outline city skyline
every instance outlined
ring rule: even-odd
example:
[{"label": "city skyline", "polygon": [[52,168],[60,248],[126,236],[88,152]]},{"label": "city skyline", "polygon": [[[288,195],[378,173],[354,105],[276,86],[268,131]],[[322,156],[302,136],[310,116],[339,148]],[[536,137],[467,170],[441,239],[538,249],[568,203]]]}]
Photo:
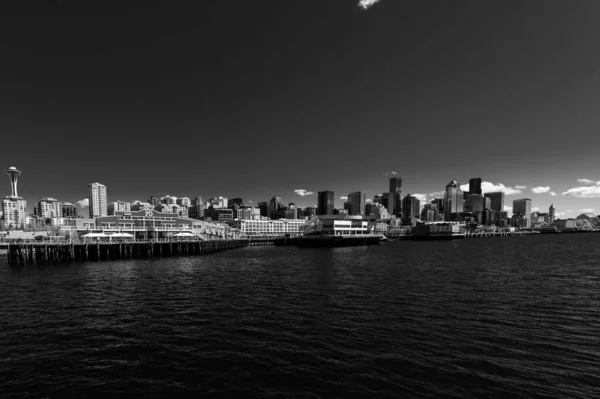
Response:
[{"label": "city skyline", "polygon": [[[453,179],[464,185],[474,176],[507,189],[506,207],[519,197],[533,198],[532,208],[546,209],[554,202],[558,216],[577,216],[583,210],[600,210],[600,177],[596,173],[600,123],[596,110],[600,102],[599,53],[600,35],[593,34],[600,5],[594,2],[544,1],[542,19],[539,2],[530,0],[516,2],[440,1],[407,3],[394,1],[367,2],[322,0],[316,8],[300,2],[244,2],[174,5],[156,1],[100,9],[90,4],[66,0],[27,7],[7,5],[0,40],[6,55],[0,73],[2,112],[0,128],[5,134],[5,164],[17,166],[26,174],[19,185],[19,195],[28,199],[29,213],[37,200],[48,197],[74,203],[87,197],[87,186],[96,180],[108,186],[109,201],[145,201],[151,195],[219,196],[241,197],[256,204],[277,195],[300,206],[317,205],[317,191],[335,191],[335,208],[344,207],[341,197],[360,190],[369,198],[388,190],[387,179],[394,170],[403,178],[402,192],[425,195],[441,191]],[[0,196],[9,195],[8,185],[0,185]],[[368,145],[379,146],[376,156]],[[293,142],[294,149],[279,144]]]},{"label": "city skyline", "polygon": [[[501,192],[505,194],[503,210],[509,214],[509,216],[513,214],[513,201],[526,198],[533,200],[544,195],[549,202],[548,206],[540,206],[534,201],[530,212],[546,212],[553,204],[555,208],[561,203],[555,200],[570,194],[564,193],[559,194],[553,191],[551,187],[530,187],[522,185],[508,186],[490,183],[479,177],[472,177],[465,183],[451,181],[451,183],[459,183],[462,191],[468,192],[470,188],[470,180],[481,179],[481,190],[483,194]],[[279,198],[282,203],[292,202],[299,206],[318,206],[318,193],[303,189],[298,189],[294,191],[295,196],[293,201],[291,195],[287,198],[280,195],[273,195],[267,198],[255,200],[246,199],[242,196],[235,196],[222,195],[228,198],[242,199],[246,206],[258,207],[258,202],[269,201],[273,198]],[[39,198],[29,200],[28,214],[33,214],[38,201],[55,198],[64,203],[77,205],[80,209],[79,214],[86,214],[89,210],[89,193],[88,196],[76,201],[70,201],[60,197],[46,195]],[[409,190],[404,191],[420,200],[420,208],[423,209],[424,205],[435,199],[444,199],[444,191],[436,191],[428,193],[414,193]],[[180,198],[189,197],[185,195],[167,194],[161,195],[147,195],[146,199],[141,198],[133,199],[117,199],[107,196],[106,203],[110,204],[120,201],[132,203],[138,201],[146,204],[151,197],[163,198],[169,196]],[[597,208],[584,208],[561,210],[556,213],[557,218],[571,218],[583,213],[597,213]],[[335,208],[342,209],[348,200],[348,195],[342,195],[338,197],[334,190],[323,190],[329,192],[333,191]],[[579,179],[582,188],[588,188],[593,191],[600,182],[584,179]],[[386,192],[382,191],[369,195],[364,193],[367,203],[372,202],[373,197]],[[389,176],[403,178],[393,171],[382,175],[389,184]],[[106,190],[107,185],[96,182],[88,184],[88,189],[99,184]],[[221,195],[197,195],[206,199],[220,197]],[[587,195],[586,191],[581,190],[578,194]],[[576,198],[580,200],[585,199],[594,200],[594,198]],[[18,171],[22,174],[22,167]],[[12,191],[10,180],[9,185]]]}]

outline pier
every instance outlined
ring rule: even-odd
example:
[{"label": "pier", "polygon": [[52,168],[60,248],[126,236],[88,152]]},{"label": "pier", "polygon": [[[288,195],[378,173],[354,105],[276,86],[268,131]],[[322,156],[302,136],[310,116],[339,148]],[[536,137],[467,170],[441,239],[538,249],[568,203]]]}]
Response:
[{"label": "pier", "polygon": [[97,261],[131,259],[147,259],[165,257],[193,256],[204,255],[249,246],[249,240],[213,240],[211,241],[145,242],[99,243],[85,243],[81,244],[71,243],[43,244],[45,243],[8,244],[2,248],[6,254],[8,263],[22,265],[66,262],[71,261]]}]

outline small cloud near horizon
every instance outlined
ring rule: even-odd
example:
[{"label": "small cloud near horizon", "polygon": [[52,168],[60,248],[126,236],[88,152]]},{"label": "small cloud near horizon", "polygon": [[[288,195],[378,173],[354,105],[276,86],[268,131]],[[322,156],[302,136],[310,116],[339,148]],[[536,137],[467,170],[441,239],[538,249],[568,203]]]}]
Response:
[{"label": "small cloud near horizon", "polygon": [[346,196],[342,196],[341,195],[340,200],[346,200],[349,198]]},{"label": "small cloud near horizon", "polygon": [[583,209],[579,209],[579,212],[584,213],[591,213],[595,214],[596,213],[596,209],[594,208],[585,208]]},{"label": "small cloud near horizon", "polygon": [[530,210],[533,212],[539,212],[540,210],[540,208],[539,207],[535,207]]},{"label": "small cloud near horizon", "polygon": [[518,185],[514,187],[519,190],[523,190],[527,188],[527,186],[523,185]]},{"label": "small cloud near horizon", "polygon": [[89,200],[87,197],[76,202],[76,205],[81,208],[84,208],[89,207]]},{"label": "small cloud near horizon", "polygon": [[397,174],[397,172],[395,171],[390,171],[392,172],[386,172],[382,174],[385,176],[396,176]]},{"label": "small cloud near horizon", "polygon": [[303,189],[297,189],[293,191],[298,195],[303,196],[308,196],[316,194],[314,192]]},{"label": "small cloud near horizon", "polygon": [[375,4],[379,2],[379,0],[361,0],[358,2],[358,6],[365,10],[369,9],[371,7]]}]

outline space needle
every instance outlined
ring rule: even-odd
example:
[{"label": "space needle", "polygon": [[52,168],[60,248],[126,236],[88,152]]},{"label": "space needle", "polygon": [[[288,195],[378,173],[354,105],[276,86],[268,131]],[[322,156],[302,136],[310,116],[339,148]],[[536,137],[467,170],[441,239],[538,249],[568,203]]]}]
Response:
[{"label": "space needle", "polygon": [[22,172],[15,167],[11,166],[5,171],[8,176],[9,176],[11,184],[12,195],[10,196],[14,197],[18,197],[17,185],[18,179]]}]

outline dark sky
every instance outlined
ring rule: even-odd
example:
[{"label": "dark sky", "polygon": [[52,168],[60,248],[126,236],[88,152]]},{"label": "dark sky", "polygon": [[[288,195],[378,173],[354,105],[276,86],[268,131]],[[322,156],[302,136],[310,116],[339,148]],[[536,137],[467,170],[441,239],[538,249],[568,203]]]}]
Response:
[{"label": "dark sky", "polygon": [[[98,181],[108,186],[109,200],[145,200],[151,195],[242,197],[257,202],[276,195],[303,205],[316,203],[315,196],[299,197],[293,190],[334,190],[337,197],[360,189],[370,196],[386,190],[388,172],[395,171],[404,178],[404,193],[428,193],[441,190],[452,179],[464,182],[475,175],[495,184],[528,186],[521,195],[534,199],[533,207],[558,203],[559,210],[594,207],[595,201],[560,194],[578,185],[577,178],[599,179],[597,149],[600,142],[600,3],[593,1],[474,1],[444,0],[416,1],[382,0],[365,12],[352,0],[274,1],[62,1],[5,1],[0,7],[0,125],[3,167],[16,166],[23,171],[19,192],[32,204],[46,196],[74,202],[87,196],[88,183]],[[531,187],[549,186],[558,196],[532,194]],[[9,194],[8,179],[0,195]]]}]

